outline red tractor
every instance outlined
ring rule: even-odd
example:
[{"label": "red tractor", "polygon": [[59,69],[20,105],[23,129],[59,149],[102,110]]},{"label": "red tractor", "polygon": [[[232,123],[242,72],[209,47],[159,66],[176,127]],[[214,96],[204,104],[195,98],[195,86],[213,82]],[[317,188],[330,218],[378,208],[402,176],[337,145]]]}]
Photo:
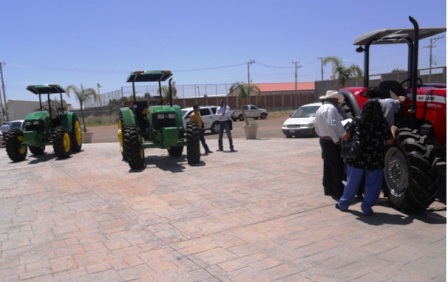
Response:
[{"label": "red tractor", "polygon": [[360,36],[355,40],[354,45],[359,46],[355,51],[364,53],[364,87],[349,87],[339,90],[346,97],[340,109],[344,119],[359,115],[364,104],[367,100],[366,90],[369,85],[369,63],[370,47],[373,45],[408,44],[408,63],[407,78],[402,81],[381,81],[378,86],[382,94],[382,98],[390,98],[391,91],[397,95],[407,97],[395,119],[395,125],[399,128],[395,144],[387,148],[385,155],[384,179],[383,183],[385,194],[394,208],[406,212],[416,212],[424,210],[435,200],[439,192],[439,180],[444,179],[446,174],[446,84],[432,83],[425,84],[418,76],[418,62],[419,40],[433,36],[446,31],[446,27],[436,28],[419,28],[417,21],[413,17],[408,17],[414,28],[402,29],[385,29],[373,31]]}]

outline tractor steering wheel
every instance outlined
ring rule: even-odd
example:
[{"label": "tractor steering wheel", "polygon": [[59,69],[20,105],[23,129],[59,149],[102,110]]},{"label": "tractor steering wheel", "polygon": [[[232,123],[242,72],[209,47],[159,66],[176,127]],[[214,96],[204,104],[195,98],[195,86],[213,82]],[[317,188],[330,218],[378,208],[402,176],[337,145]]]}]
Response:
[{"label": "tractor steering wheel", "polygon": [[[417,78],[417,88],[420,88],[421,87],[423,83],[421,78]],[[411,78],[409,78],[404,80],[400,83],[400,87],[403,88],[404,88],[403,86],[406,82],[411,81]]]}]

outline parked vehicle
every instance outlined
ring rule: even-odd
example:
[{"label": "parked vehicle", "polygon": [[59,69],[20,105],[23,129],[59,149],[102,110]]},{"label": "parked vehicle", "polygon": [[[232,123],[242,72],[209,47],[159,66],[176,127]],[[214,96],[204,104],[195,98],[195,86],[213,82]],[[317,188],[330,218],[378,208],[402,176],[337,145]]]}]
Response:
[{"label": "parked vehicle", "polygon": [[323,103],[318,102],[304,105],[300,107],[283,123],[282,128],[282,132],[287,138],[291,138],[293,136],[297,137],[302,136],[316,136],[315,129],[315,120],[316,112]]},{"label": "parked vehicle", "polygon": [[[212,134],[217,134],[219,130],[220,126],[219,119],[220,117],[216,115],[217,106],[200,106],[200,112],[204,125],[204,130],[210,130]],[[189,107],[181,110],[183,123],[185,129],[187,126],[187,124],[190,120],[190,116],[193,111],[193,107]]]},{"label": "parked vehicle", "polygon": [[[69,157],[71,153],[81,151],[82,141],[82,134],[79,120],[75,113],[64,111],[64,107],[56,108],[52,107],[50,95],[57,93],[62,104],[63,99],[61,93],[65,93],[65,89],[56,84],[45,84],[41,85],[30,85],[25,89],[39,96],[39,109],[25,116],[24,121],[12,121],[10,129],[5,140],[5,145],[8,156],[14,162],[23,161],[26,157],[28,147],[33,155],[43,155],[46,145],[52,145],[56,156],[60,159],[64,159]],[[47,101],[46,106],[42,101],[42,95],[47,95]]]},{"label": "parked vehicle", "polygon": [[22,119],[20,120],[16,120],[5,122],[5,123],[9,125],[9,129],[7,130],[4,129],[6,128],[2,126],[3,130],[0,134],[2,140],[2,144],[3,146],[5,145],[4,143],[10,129],[19,128],[23,130],[25,129],[24,122],[24,120]]},{"label": "parked vehicle", "polygon": [[418,76],[418,62],[419,40],[433,36],[446,31],[446,27],[434,28],[419,28],[417,21],[413,17],[408,17],[414,27],[407,29],[386,29],[378,30],[364,34],[355,39],[354,45],[359,46],[356,51],[364,53],[364,87],[349,87],[338,90],[345,98],[341,113],[344,119],[359,115],[361,110],[367,99],[366,90],[369,85],[369,63],[370,47],[374,45],[406,44],[408,48],[408,78],[403,81],[383,81],[378,84],[384,98],[390,98],[391,91],[398,95],[407,97],[395,121],[398,131],[395,144],[387,148],[385,153],[384,184],[387,197],[394,208],[407,212],[413,212],[425,210],[435,199],[438,194],[438,182],[441,176],[446,174],[446,86],[439,84],[424,84]]},{"label": "parked vehicle", "polygon": [[[259,118],[263,119],[267,118],[268,114],[267,110],[258,108],[254,105],[249,104],[244,106],[244,111],[247,118],[252,118],[257,119]],[[244,120],[244,116],[242,110],[240,109],[236,109],[232,111],[231,117],[233,121],[238,121],[236,120],[242,121]]]},{"label": "parked vehicle", "polygon": [[[153,71],[135,71],[130,74],[126,82],[132,82],[133,96],[133,100],[128,107],[124,107],[120,108],[117,135],[119,142],[123,160],[127,161],[131,169],[143,169],[145,166],[145,158],[144,149],[149,148],[158,148],[167,149],[169,156],[181,156],[185,145],[187,148],[187,160],[190,165],[196,164],[200,162],[200,158],[199,129],[195,123],[187,123],[186,127],[183,126],[181,108],[177,105],[173,105],[172,100],[172,77],[172,72],[168,70],[155,70]],[[158,105],[149,105],[148,101],[136,101],[135,82],[157,82],[159,87],[160,100]],[[165,103],[162,98],[162,90],[161,82],[168,80],[169,104]]]}]

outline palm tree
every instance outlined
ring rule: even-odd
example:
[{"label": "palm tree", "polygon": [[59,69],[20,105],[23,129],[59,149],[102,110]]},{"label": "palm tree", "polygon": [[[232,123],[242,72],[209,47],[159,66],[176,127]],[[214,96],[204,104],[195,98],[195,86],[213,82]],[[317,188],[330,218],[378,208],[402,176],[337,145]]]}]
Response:
[{"label": "palm tree", "polygon": [[[160,90],[162,91],[162,96],[163,100],[169,101],[170,99],[169,94],[170,96],[169,86],[162,86],[162,87],[159,91],[158,89],[158,93],[160,96]],[[171,84],[172,98],[176,98],[177,96],[177,89],[175,85],[175,84],[174,80]]]},{"label": "palm tree", "polygon": [[96,89],[90,88],[84,89],[82,85],[80,89],[74,85],[70,85],[66,87],[66,94],[70,99],[70,91],[74,92],[79,102],[80,106],[81,113],[83,126],[84,128],[84,132],[87,132],[87,128],[86,128],[83,109],[83,105],[86,100],[91,97],[93,97],[95,101],[97,100],[99,96],[95,90]]},{"label": "palm tree", "polygon": [[336,77],[341,87],[345,87],[350,77],[355,77],[359,79],[362,79],[363,75],[363,71],[362,70],[359,66],[354,64],[350,65],[350,67],[346,68],[343,64],[342,60],[340,58],[333,56],[328,56],[330,57],[325,57],[322,62],[323,66],[324,66],[329,63],[333,63],[333,68],[334,74]]},{"label": "palm tree", "polygon": [[249,123],[244,110],[244,106],[246,101],[250,96],[251,93],[254,92],[258,95],[262,94],[260,89],[257,85],[253,85],[243,84],[238,82],[236,83],[232,84],[229,90],[229,96],[237,95],[241,99],[242,113],[243,114],[246,125],[250,124]]}]

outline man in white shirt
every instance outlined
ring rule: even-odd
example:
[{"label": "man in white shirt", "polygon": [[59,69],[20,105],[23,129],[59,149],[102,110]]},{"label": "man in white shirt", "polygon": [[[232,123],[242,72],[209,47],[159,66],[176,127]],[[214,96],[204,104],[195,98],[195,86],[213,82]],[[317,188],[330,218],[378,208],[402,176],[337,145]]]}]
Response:
[{"label": "man in white shirt", "polygon": [[231,122],[231,114],[229,106],[226,105],[224,99],[220,99],[220,107],[217,108],[216,115],[220,115],[220,126],[218,134],[218,143],[219,147],[218,151],[223,151],[223,133],[225,129],[229,141],[230,151],[235,152],[230,128],[229,126],[229,122]]},{"label": "man in white shirt", "polygon": [[4,121],[1,127],[1,131],[3,136],[2,142],[2,145],[4,145],[8,135],[8,133],[11,128],[9,123],[5,122]]},{"label": "man in white shirt", "polygon": [[316,111],[315,128],[316,132],[319,137],[320,145],[322,150],[323,166],[323,178],[322,182],[324,189],[324,195],[332,196],[335,200],[339,200],[343,193],[344,185],[342,182],[344,177],[344,165],[343,160],[340,154],[340,139],[345,130],[342,124],[342,120],[337,108],[338,103],[343,101],[344,97],[338,91],[332,90],[327,90],[326,95],[318,97],[323,101],[322,106]]},{"label": "man in white shirt", "polygon": [[401,105],[405,100],[405,96],[398,96],[394,94],[396,93],[391,92],[391,97],[395,97],[393,98],[381,98],[381,93],[380,88],[376,86],[372,86],[367,89],[366,96],[370,99],[377,99],[380,103],[385,117],[390,126],[394,125],[395,114],[399,112]]}]

